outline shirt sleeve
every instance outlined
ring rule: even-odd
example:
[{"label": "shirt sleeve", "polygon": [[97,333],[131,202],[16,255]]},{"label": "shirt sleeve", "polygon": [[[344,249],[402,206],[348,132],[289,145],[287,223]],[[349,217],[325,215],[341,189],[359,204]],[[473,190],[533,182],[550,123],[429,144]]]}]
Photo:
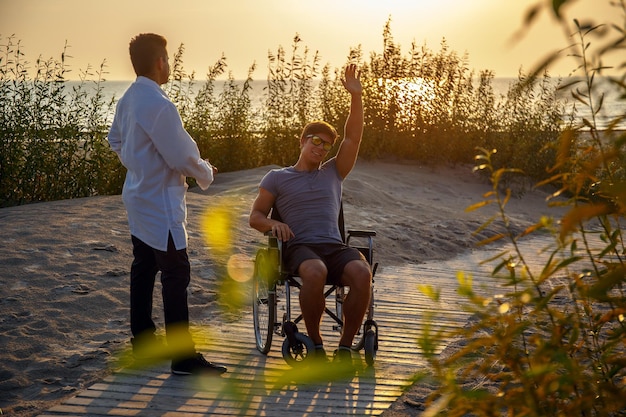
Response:
[{"label": "shirt sleeve", "polygon": [[276,197],[277,196],[276,179],[275,181],[276,176],[274,170],[270,170],[262,179],[259,185],[259,187],[264,189],[271,193],[272,195]]},{"label": "shirt sleeve", "polygon": [[[122,143],[121,136],[119,130],[117,117],[114,117],[110,130],[108,134],[107,139],[109,143],[111,148],[118,156],[121,161],[121,155]],[[117,111],[116,114],[117,116]]]},{"label": "shirt sleeve", "polygon": [[169,167],[185,176],[195,178],[201,189],[206,190],[214,179],[212,166],[206,161],[201,158],[197,144],[184,128],[179,114],[173,103],[169,103],[161,109],[148,133],[159,153]]}]

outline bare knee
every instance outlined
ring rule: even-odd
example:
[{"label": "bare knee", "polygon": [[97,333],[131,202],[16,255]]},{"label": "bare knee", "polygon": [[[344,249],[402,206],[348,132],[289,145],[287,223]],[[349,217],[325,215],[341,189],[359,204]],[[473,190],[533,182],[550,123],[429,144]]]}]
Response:
[{"label": "bare knee", "polygon": [[346,265],[342,278],[342,284],[350,287],[350,291],[369,292],[371,288],[372,277],[369,265],[364,261],[352,261]]},{"label": "bare knee", "polygon": [[307,289],[323,291],[326,281],[328,272],[324,263],[320,260],[313,259],[311,260],[307,260],[302,263],[298,269],[298,273],[302,280],[303,286]]}]

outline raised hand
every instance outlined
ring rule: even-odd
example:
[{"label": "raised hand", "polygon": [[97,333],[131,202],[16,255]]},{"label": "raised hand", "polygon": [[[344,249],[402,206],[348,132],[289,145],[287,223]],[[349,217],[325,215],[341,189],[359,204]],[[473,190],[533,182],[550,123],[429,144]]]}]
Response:
[{"label": "raised hand", "polygon": [[354,64],[349,64],[345,70],[344,79],[340,79],[343,85],[350,94],[362,94],[362,87],[360,81],[360,71],[357,70],[357,66]]}]

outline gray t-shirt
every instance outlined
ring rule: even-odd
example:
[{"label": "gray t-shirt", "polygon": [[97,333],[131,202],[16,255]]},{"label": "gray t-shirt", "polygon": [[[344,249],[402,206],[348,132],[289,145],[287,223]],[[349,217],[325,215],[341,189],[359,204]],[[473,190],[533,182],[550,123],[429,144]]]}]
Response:
[{"label": "gray t-shirt", "polygon": [[293,167],[289,167],[271,170],[261,180],[260,186],[276,197],[275,207],[278,211],[283,222],[289,226],[296,236],[288,242],[294,244],[343,243],[338,225],[338,219],[341,202],[343,180],[337,171],[335,158],[332,158],[315,171],[311,172],[296,171]]}]

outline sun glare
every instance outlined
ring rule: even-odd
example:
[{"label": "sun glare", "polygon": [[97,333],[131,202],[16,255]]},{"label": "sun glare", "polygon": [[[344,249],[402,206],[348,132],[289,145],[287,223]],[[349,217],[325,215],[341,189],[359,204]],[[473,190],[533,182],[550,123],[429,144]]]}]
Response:
[{"label": "sun glare", "polygon": [[433,80],[429,80],[419,77],[413,77],[395,80],[387,79],[379,79],[379,85],[385,87],[385,97],[389,99],[394,99],[400,110],[399,116],[409,118],[417,109],[424,110],[429,110],[431,103],[435,98],[436,85]]},{"label": "sun glare", "polygon": [[407,100],[420,102],[421,104],[425,104],[431,101],[435,98],[435,84],[433,80],[428,80],[418,77],[399,80],[398,82],[400,91],[403,92],[403,98]]}]

